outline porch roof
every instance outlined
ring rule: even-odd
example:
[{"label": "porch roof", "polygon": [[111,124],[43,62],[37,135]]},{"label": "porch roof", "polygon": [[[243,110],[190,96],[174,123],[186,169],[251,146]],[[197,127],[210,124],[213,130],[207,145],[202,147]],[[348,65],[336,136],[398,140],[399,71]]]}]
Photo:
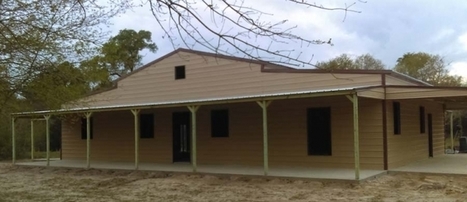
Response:
[{"label": "porch roof", "polygon": [[454,110],[467,109],[467,87],[449,87],[427,86],[387,86],[385,90],[385,99],[388,100],[418,99],[429,99],[445,104],[445,110]]},{"label": "porch roof", "polygon": [[33,111],[27,112],[11,113],[12,117],[22,118],[20,117],[29,118],[50,114],[64,114],[88,112],[97,112],[112,111],[136,109],[164,108],[167,107],[175,107],[191,105],[204,105],[221,104],[268,100],[275,100],[299,98],[317,97],[321,97],[337,95],[349,95],[355,93],[360,89],[364,90],[375,86],[363,86],[359,87],[341,88],[319,90],[305,91],[291,92],[277,93],[253,95],[231,97],[213,98],[190,100],[184,100],[163,102],[145,103],[126,104],[120,105],[98,106],[67,108],[53,110]]},{"label": "porch roof", "polygon": [[447,110],[467,109],[467,87],[450,87],[428,86],[381,85],[375,86],[365,86],[305,91],[277,93],[229,97],[213,98],[190,100],[182,100],[162,102],[126,104],[119,105],[97,106],[69,108],[65,108],[53,110],[36,111],[13,113],[11,115],[18,118],[25,117],[35,117],[50,114],[65,114],[87,112],[97,112],[139,109],[161,108],[168,107],[175,107],[191,105],[206,105],[234,103],[267,100],[275,100],[299,98],[317,97],[321,97],[337,95],[348,95],[356,93],[361,97],[385,100],[420,99],[430,99],[445,104]]}]

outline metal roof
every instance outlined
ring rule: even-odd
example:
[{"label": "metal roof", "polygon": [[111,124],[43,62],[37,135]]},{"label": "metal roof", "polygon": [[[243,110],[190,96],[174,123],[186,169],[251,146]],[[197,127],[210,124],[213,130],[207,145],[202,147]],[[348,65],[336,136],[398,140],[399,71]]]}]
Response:
[{"label": "metal roof", "polygon": [[277,93],[254,95],[239,96],[235,97],[212,98],[204,99],[184,100],[163,102],[145,103],[133,104],[111,105],[107,106],[85,107],[65,109],[50,110],[36,111],[26,112],[12,113],[11,115],[15,117],[19,117],[27,115],[59,114],[78,112],[95,111],[105,111],[129,109],[137,109],[154,108],[162,106],[185,105],[204,105],[212,103],[216,103],[220,102],[225,103],[229,103],[236,102],[244,100],[253,99],[282,99],[295,98],[306,97],[314,94],[318,94],[340,92],[349,92],[354,91],[361,88],[378,87],[379,86],[358,86],[360,87],[343,88],[327,89],[323,90],[301,91],[293,92]]},{"label": "metal roof", "polygon": [[408,75],[395,71],[391,70],[389,71],[393,71],[391,73],[398,75],[402,77],[403,77],[413,80],[417,81],[424,84],[428,86],[434,86],[431,84],[426,82],[419,79],[417,79]]}]

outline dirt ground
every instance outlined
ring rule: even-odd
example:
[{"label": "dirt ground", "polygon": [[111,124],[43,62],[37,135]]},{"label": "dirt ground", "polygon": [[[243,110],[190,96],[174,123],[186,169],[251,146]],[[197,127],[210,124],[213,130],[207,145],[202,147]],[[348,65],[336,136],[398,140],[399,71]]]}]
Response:
[{"label": "dirt ground", "polygon": [[467,201],[467,176],[452,176],[409,174],[396,174],[384,175],[373,179],[358,183],[293,179],[285,179],[253,177],[198,175],[137,171],[93,170],[15,166],[7,164],[0,164],[0,201],[217,201],[372,201]]}]

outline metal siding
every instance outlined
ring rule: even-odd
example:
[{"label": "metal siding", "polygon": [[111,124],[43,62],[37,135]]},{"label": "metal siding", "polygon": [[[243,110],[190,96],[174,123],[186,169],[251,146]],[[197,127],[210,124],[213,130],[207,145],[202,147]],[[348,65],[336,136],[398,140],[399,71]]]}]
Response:
[{"label": "metal siding", "polygon": [[[88,106],[95,106],[147,103],[186,100],[254,95],[270,93],[278,93],[300,91],[322,90],[330,89],[380,85],[381,76],[378,74],[342,74],[320,73],[271,73],[261,72],[261,65],[212,57],[203,57],[195,54],[180,52],[134,74],[118,82],[118,88],[88,97]],[[174,80],[174,67],[180,65],[186,65],[186,79]]]},{"label": "metal siding", "polygon": [[[428,129],[424,134],[420,134],[419,117],[419,106],[425,106],[426,115],[431,113],[433,117],[433,136],[434,158],[444,153],[444,114],[442,104],[434,102],[421,100],[401,100],[401,126],[401,135],[394,135],[393,128],[393,121],[392,101],[387,101],[387,114],[388,146],[388,159],[389,169],[390,169],[402,166],[412,162],[428,158]],[[429,127],[427,123],[425,127]]]},{"label": "metal siding", "polygon": [[[273,101],[268,109],[269,129],[269,150],[271,167],[278,166],[332,167],[345,168],[353,168],[352,103],[344,96],[334,96],[332,97],[300,99]],[[262,166],[262,119],[261,108],[254,102],[223,105],[201,106],[197,113],[198,143],[198,164],[218,164]],[[129,110],[128,111],[95,113],[95,129],[94,138],[91,142],[91,167],[93,160],[118,161],[134,161],[133,117]],[[360,126],[361,164],[363,169],[383,169],[383,160],[381,118],[381,106],[380,101],[360,98]],[[140,162],[168,163],[172,162],[172,111],[189,111],[185,108],[171,108],[169,109],[159,109],[145,110],[140,113],[155,113],[155,139],[140,139]],[[321,106],[330,106],[332,115],[332,142],[333,156],[326,157],[308,156],[306,150],[306,108]],[[85,140],[80,140],[79,129],[64,121],[63,141],[68,143],[63,146],[63,159],[85,159]],[[211,109],[228,109],[230,125],[229,138],[211,138],[210,113]]]}]

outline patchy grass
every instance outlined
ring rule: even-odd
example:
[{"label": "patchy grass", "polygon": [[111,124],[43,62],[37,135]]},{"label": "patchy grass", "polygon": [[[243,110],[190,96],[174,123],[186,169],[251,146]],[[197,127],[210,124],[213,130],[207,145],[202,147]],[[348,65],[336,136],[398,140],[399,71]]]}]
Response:
[{"label": "patchy grass", "polygon": [[229,176],[199,175],[138,171],[54,168],[18,166],[12,166],[8,164],[0,164],[0,201],[169,201],[271,201],[390,201],[464,201],[467,197],[467,176],[452,176],[409,174],[390,174],[359,183],[354,183],[334,181],[318,181],[297,179],[293,180],[289,179]]}]

